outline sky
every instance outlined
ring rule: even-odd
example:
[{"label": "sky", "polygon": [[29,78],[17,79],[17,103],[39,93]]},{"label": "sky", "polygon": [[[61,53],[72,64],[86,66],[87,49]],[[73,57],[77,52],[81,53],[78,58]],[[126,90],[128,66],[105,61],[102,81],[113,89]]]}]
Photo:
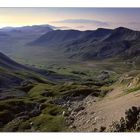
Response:
[{"label": "sky", "polygon": [[32,25],[49,24],[54,26],[59,27],[62,29],[70,29],[89,30],[93,30],[99,28],[114,28],[122,26],[130,28],[136,30],[140,30],[140,8],[0,8],[0,28],[10,26],[16,27],[23,26]]}]

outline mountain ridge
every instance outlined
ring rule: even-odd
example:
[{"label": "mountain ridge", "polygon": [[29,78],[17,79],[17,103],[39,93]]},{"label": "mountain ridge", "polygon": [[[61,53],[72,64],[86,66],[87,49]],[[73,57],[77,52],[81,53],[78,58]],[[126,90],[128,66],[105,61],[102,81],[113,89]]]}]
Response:
[{"label": "mountain ridge", "polygon": [[139,31],[135,31],[124,27],[117,27],[119,28],[112,29],[108,29],[100,28],[96,30],[90,31],[91,30],[86,31],[68,30],[57,30],[49,32],[38,38],[38,39],[31,43],[32,46],[43,46],[47,47],[52,46],[59,49],[63,50],[63,52],[68,54],[69,58],[76,58],[77,56],[82,58],[82,59],[105,58],[120,56],[125,55],[123,56],[128,55],[127,52],[129,52],[130,53],[132,49],[134,44],[132,43],[137,43],[137,47],[135,49],[137,50],[139,47],[140,33]]}]

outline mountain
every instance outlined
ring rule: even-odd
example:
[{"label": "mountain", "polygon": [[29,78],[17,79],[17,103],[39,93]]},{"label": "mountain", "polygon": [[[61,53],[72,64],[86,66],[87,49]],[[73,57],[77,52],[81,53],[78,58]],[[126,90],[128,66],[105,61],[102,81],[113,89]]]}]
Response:
[{"label": "mountain", "polygon": [[26,40],[24,41],[29,41],[33,39],[35,39],[40,36],[48,32],[53,30],[54,27],[49,25],[34,25],[32,26],[15,27],[9,27],[1,28],[0,30],[0,34],[5,34],[9,35],[9,36],[12,40],[17,39]]},{"label": "mountain", "polygon": [[139,31],[135,31],[127,28],[121,27],[119,27],[115,29],[114,30],[107,38],[106,41],[120,41],[125,40],[132,41],[138,39],[139,39],[140,35],[140,32]]},{"label": "mountain", "polygon": [[[0,31],[0,50],[7,55],[16,59],[20,62],[20,60],[24,60],[32,64],[39,64],[43,62],[44,65],[48,64],[57,64],[60,60],[71,61],[81,61],[99,59],[118,58],[122,61],[125,59],[139,63],[140,59],[139,57],[140,51],[140,32],[136,31],[123,27],[119,27],[115,29],[109,29],[99,28],[96,30],[78,31],[80,30],[54,30],[47,26],[43,25],[39,25],[37,26],[29,26],[21,27],[17,29],[13,28],[8,28],[2,29],[6,31]],[[46,30],[43,29],[46,28]]]},{"label": "mountain", "polygon": [[51,31],[43,35],[34,42],[33,45],[35,44],[36,46],[36,44],[40,45],[41,44],[46,44],[44,45],[49,44],[56,44],[68,41],[74,40],[75,38],[79,38],[80,34],[81,36],[81,31],[73,30],[54,30],[56,31]]},{"label": "mountain", "polygon": [[20,50],[17,48],[21,47],[20,48],[29,42],[30,42],[38,38],[42,35],[48,32],[53,30],[54,26],[48,25],[33,25],[35,26],[31,26],[15,27],[9,27],[1,28],[0,31],[0,50],[4,53],[9,54],[13,56],[17,53],[19,53],[16,51]]},{"label": "mountain", "polygon": [[67,30],[57,30],[49,32],[43,35],[36,40],[30,43],[34,46],[45,46],[51,49],[50,45],[56,48],[58,48],[58,50],[63,50],[63,53],[68,54],[66,55],[70,58],[80,58],[84,60],[91,59],[101,59],[113,57],[123,57],[125,58],[130,56],[131,57],[135,55],[133,54],[139,54],[140,31],[136,31],[123,27],[119,27],[115,29],[106,29],[100,28],[96,30],[91,31],[87,31]]},{"label": "mountain", "polygon": [[33,33],[38,34],[36,33],[41,34],[46,33],[53,30],[55,27],[50,25],[32,25],[34,26],[29,26],[15,27],[5,27],[0,29],[0,33],[1,32],[11,33],[9,32],[17,33],[15,32],[19,33],[17,32],[24,33],[29,33],[27,34],[31,33],[29,34]]},{"label": "mountain", "polygon": [[104,29],[100,28],[94,31],[87,31],[71,30],[57,30],[51,31],[43,35],[33,42],[30,44],[35,45],[43,45],[56,44],[68,42],[76,41],[82,39],[80,40],[84,39],[82,40],[88,39],[86,40],[92,39],[96,39],[104,36],[111,32],[111,30],[109,29]]}]

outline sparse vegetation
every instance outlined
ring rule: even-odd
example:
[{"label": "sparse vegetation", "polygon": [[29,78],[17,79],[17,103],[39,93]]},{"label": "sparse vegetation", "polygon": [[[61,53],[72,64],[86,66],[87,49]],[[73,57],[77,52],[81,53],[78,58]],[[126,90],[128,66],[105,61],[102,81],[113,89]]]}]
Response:
[{"label": "sparse vegetation", "polygon": [[140,115],[139,117],[140,113],[140,108],[138,107],[133,106],[133,107],[128,110],[126,110],[124,119],[123,117],[119,120],[121,121],[115,122],[114,121],[110,127],[110,130],[108,131],[117,132],[139,132],[140,130]]}]

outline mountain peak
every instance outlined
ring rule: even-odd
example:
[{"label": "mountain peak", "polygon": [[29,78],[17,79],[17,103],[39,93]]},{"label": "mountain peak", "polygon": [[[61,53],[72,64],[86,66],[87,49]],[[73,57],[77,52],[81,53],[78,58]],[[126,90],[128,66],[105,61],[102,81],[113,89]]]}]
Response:
[{"label": "mountain peak", "polygon": [[114,29],[116,31],[134,31],[130,29],[125,27],[119,27]]},{"label": "mountain peak", "polygon": [[112,29],[104,28],[97,28],[97,31],[104,30],[110,30]]},{"label": "mountain peak", "polygon": [[119,28],[115,28],[111,34],[104,40],[109,41],[120,41],[124,40],[127,41],[125,40],[130,41],[135,40],[139,38],[140,34],[140,32],[129,29],[125,27],[117,27]]}]

